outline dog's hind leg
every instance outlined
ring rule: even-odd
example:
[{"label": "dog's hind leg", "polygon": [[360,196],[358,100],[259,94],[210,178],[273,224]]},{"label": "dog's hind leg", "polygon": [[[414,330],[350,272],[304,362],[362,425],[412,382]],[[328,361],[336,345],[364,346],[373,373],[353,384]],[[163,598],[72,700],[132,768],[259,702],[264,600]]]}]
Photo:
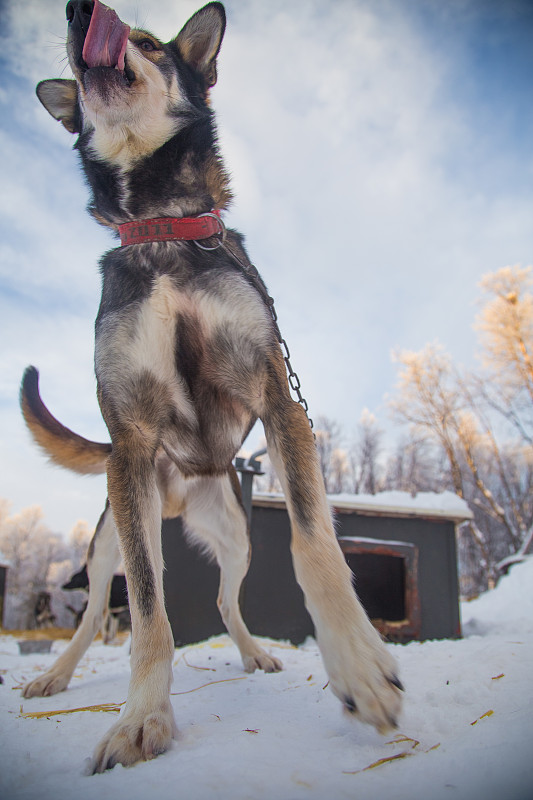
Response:
[{"label": "dog's hind leg", "polygon": [[336,539],[319,466],[316,449],[308,420],[302,407],[291,399],[287,389],[283,365],[279,363],[273,367],[265,394],[265,406],[263,416],[269,455],[282,483],[291,520],[292,538],[291,545],[296,577],[304,593],[306,604],[315,625],[316,637],[329,678],[330,687],[348,711],[382,731],[395,727],[401,704],[400,688],[395,662],[372,625],[357,598],[352,583],[352,575]]},{"label": "dog's hind leg", "polygon": [[52,695],[66,688],[78,663],[99,630],[107,610],[112,577],[120,561],[117,535],[109,505],[108,504],[100,519],[89,548],[87,563],[87,570],[89,578],[89,600],[80,625],[69,645],[48,671],[24,686],[22,694],[26,698]]},{"label": "dog's hind leg", "polygon": [[91,767],[94,772],[101,772],[119,763],[128,766],[140,760],[151,759],[167,750],[176,731],[170,697],[174,644],[164,605],[162,572],[163,566],[161,547],[161,500],[157,485],[154,461],[157,444],[157,423],[153,418],[149,404],[147,413],[141,401],[148,395],[142,395],[137,406],[137,416],[113,425],[113,450],[107,466],[109,497],[119,537],[125,567],[132,624],[131,676],[126,704],[119,719],[97,746]]},{"label": "dog's hind leg", "polygon": [[186,498],[186,509],[183,516],[189,538],[215,555],[221,571],[219,592],[217,602],[222,619],[232,639],[239,649],[245,670],[250,673],[258,668],[268,672],[275,672],[283,669],[280,660],[265,652],[252,637],[243,620],[239,605],[239,591],[249,566],[250,548],[247,519],[240,497],[240,486],[233,467],[231,472],[219,477],[201,478],[192,482]]}]

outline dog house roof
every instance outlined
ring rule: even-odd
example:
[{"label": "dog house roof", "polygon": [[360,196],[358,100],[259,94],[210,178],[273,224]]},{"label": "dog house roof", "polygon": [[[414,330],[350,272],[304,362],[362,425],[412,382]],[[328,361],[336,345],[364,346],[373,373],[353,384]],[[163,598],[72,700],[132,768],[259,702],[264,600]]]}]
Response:
[{"label": "dog house roof", "polygon": [[[465,501],[453,493],[448,491],[437,493],[425,492],[414,495],[404,492],[396,491],[380,492],[375,495],[363,494],[328,494],[328,499],[333,509],[341,513],[355,513],[373,516],[419,517],[452,521],[456,523],[460,523],[474,518],[472,512]],[[253,493],[253,505],[268,507],[285,508],[285,500],[283,494],[271,493]]]}]

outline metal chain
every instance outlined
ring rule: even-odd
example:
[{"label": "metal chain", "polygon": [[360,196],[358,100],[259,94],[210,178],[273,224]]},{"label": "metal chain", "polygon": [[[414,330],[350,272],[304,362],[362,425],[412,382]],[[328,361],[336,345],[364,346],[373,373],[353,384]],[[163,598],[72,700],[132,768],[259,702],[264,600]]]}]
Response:
[{"label": "metal chain", "polygon": [[303,396],[301,392],[301,383],[298,375],[293,368],[290,359],[290,352],[286,341],[283,337],[279,327],[277,314],[274,305],[274,300],[269,294],[266,286],[257,268],[249,261],[245,262],[229,247],[226,240],[219,246],[221,246],[241,269],[245,276],[256,290],[269,310],[271,315],[276,335],[282,351],[282,355],[285,363],[288,376],[288,382],[290,387],[296,396],[298,402],[303,408],[306,414],[311,429],[313,429],[313,421],[309,414],[309,407],[307,401]]}]

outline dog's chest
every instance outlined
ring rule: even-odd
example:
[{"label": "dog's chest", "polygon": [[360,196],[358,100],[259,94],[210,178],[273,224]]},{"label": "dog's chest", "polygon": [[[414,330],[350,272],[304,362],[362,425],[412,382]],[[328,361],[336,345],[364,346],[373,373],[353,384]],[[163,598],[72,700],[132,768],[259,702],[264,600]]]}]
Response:
[{"label": "dog's chest", "polygon": [[179,387],[186,385],[190,394],[207,384],[220,385],[222,381],[229,384],[245,371],[250,374],[255,371],[269,341],[266,310],[258,294],[235,275],[219,278],[215,284],[177,286],[169,274],[155,278],[150,293],[140,302],[132,303],[106,314],[97,327],[96,350],[96,367],[99,383],[110,389],[109,383],[148,373],[180,394]]}]

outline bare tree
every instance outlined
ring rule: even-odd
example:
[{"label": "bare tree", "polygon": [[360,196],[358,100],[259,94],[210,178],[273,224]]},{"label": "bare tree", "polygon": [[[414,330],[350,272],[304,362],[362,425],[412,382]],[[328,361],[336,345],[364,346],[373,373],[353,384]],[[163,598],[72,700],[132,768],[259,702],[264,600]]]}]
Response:
[{"label": "bare tree", "polygon": [[[464,381],[452,365],[449,357],[433,344],[418,353],[403,353],[398,358],[403,367],[400,373],[399,392],[391,404],[397,418],[409,424],[415,431],[432,437],[445,454],[448,462],[451,487],[459,496],[465,498],[477,511],[476,522],[462,526],[461,535],[471,537],[473,549],[477,549],[489,584],[497,578],[496,565],[503,556],[501,545],[502,537],[506,540],[508,552],[518,545],[516,531],[518,523],[512,503],[502,502],[506,487],[503,450],[495,438],[488,435],[488,429],[483,430]],[[487,515],[499,522],[497,537],[487,525],[480,525]],[[496,465],[500,466],[499,476],[495,475]]]},{"label": "bare tree", "polygon": [[342,493],[346,487],[347,478],[349,473],[349,461],[347,452],[343,449],[337,446],[332,452],[328,472],[327,490],[331,493],[336,494]]},{"label": "bare tree", "polygon": [[6,623],[11,627],[32,627],[32,612],[36,597],[41,592],[47,590],[47,573],[52,562],[65,558],[65,544],[61,537],[53,534],[44,523],[42,509],[37,506],[32,506],[15,515],[5,517],[0,528],[0,549],[9,561],[5,615]]},{"label": "bare tree", "polygon": [[68,545],[70,549],[69,558],[76,569],[82,566],[86,560],[88,547],[94,531],[85,520],[77,520],[68,537]]},{"label": "bare tree", "polygon": [[404,352],[396,356],[400,366],[397,393],[391,404],[395,417],[408,424],[415,433],[431,438],[442,450],[448,460],[450,485],[458,495],[467,499],[476,511],[476,524],[463,526],[462,532],[470,537],[470,545],[464,547],[464,551],[477,551],[489,582],[496,578],[496,563],[507,553],[515,552],[529,536],[533,520],[533,455],[531,425],[533,418],[533,297],[529,291],[532,282],[529,269],[508,267],[484,278],[482,288],[489,295],[476,322],[480,336],[483,372],[466,375],[460,372],[440,346],[431,343],[418,353]]},{"label": "bare tree", "polygon": [[458,420],[464,409],[465,404],[458,382],[458,376],[450,358],[439,344],[431,343],[418,352],[405,351],[395,354],[395,360],[401,365],[396,396],[390,400],[390,407],[395,418],[411,426],[414,435],[432,439],[442,448],[448,460],[453,489],[461,498],[465,495],[463,474],[457,439]]},{"label": "bare tree", "polygon": [[[533,405],[533,295],[530,290],[533,286],[532,267],[508,266],[484,277],[480,285],[488,298],[474,324],[479,333],[483,364],[489,375],[493,378],[496,389],[507,407],[518,405],[518,414],[509,415],[510,408],[499,408],[500,412],[514,423],[518,423],[518,430],[521,437],[527,437],[531,443],[531,429]],[[524,430],[524,421],[528,426],[528,430]]]},{"label": "bare tree", "polygon": [[443,452],[439,447],[435,447],[427,435],[418,434],[409,430],[406,435],[402,436],[394,449],[388,456],[385,467],[385,474],[383,485],[384,490],[397,490],[407,492],[413,496],[420,492],[438,492],[450,488],[448,468]]},{"label": "bare tree", "polygon": [[356,493],[375,494],[382,489],[379,459],[382,449],[383,430],[379,427],[376,416],[367,409],[363,409],[358,425],[355,442],[350,454],[352,483],[352,490]]},{"label": "bare tree", "polygon": [[0,550],[8,562],[7,594],[4,612],[4,622],[7,628],[33,628],[35,623],[33,612],[38,595],[45,591],[52,596],[53,610],[59,624],[70,626],[73,616],[66,611],[66,605],[72,598],[65,598],[59,588],[85,560],[87,549],[92,533],[87,524],[81,521],[76,524],[67,539],[51,531],[45,523],[42,509],[37,506],[28,507],[17,514],[9,515],[9,502],[0,500]]},{"label": "bare tree", "polygon": [[[338,454],[334,457],[334,453],[340,450],[341,436],[341,429],[339,424],[335,421],[323,415],[316,418],[314,430],[316,446],[322,475],[326,491],[331,492],[338,488],[339,484],[338,475],[333,475],[334,472],[338,470],[340,463]],[[336,458],[337,463],[333,464]]]}]

